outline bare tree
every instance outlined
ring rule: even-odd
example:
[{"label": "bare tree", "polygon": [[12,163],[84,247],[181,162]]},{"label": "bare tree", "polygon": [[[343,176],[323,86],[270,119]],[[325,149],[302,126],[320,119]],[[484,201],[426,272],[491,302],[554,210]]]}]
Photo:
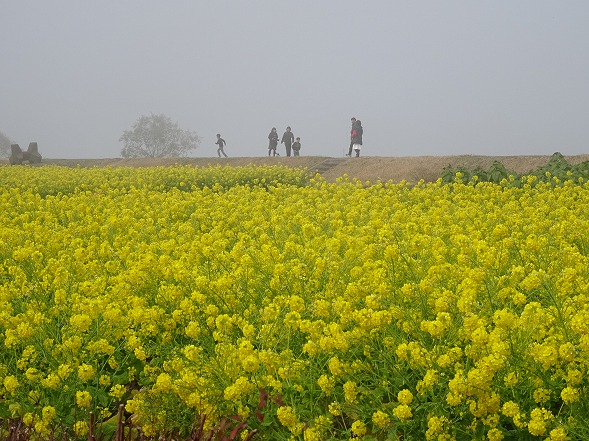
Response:
[{"label": "bare tree", "polygon": [[125,144],[121,152],[123,158],[140,157],[178,157],[183,155],[192,150],[197,148],[201,141],[199,137],[196,133],[186,130],[181,129],[170,118],[163,114],[152,114],[148,116],[142,116],[136,121],[131,130],[125,130],[119,140]]}]

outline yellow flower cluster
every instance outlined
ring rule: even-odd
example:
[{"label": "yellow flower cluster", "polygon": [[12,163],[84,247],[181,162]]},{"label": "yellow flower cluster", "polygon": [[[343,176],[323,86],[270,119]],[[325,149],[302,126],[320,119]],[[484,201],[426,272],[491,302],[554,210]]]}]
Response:
[{"label": "yellow flower cluster", "polygon": [[18,418],[43,437],[70,420],[70,430],[81,436],[88,434],[88,412],[110,419],[121,402],[147,436],[156,436],[161,430],[189,431],[196,414],[205,415],[208,428],[231,416],[276,439],[386,439],[391,434],[414,439],[490,439],[542,437],[554,440],[581,439],[589,432],[587,419],[589,351],[589,184],[564,182],[561,186],[538,184],[521,188],[493,185],[378,183],[370,186],[343,178],[333,185],[286,168],[196,169],[189,167],[142,169],[64,169],[57,167],[0,167],[0,346],[1,418]]},{"label": "yellow flower cluster", "polygon": [[0,180],[4,188],[25,191],[31,190],[43,196],[88,192],[111,192],[124,193],[138,189],[144,189],[159,192],[175,189],[182,191],[191,191],[205,187],[217,190],[225,189],[240,185],[253,185],[263,187],[283,185],[305,186],[309,181],[309,176],[304,168],[289,168],[285,166],[250,165],[245,167],[228,167],[216,166],[198,167],[179,163],[172,167],[149,167],[136,169],[128,167],[98,167],[86,168],[80,167],[72,168],[49,165],[42,167],[24,167],[16,169],[9,167],[0,167]]}]

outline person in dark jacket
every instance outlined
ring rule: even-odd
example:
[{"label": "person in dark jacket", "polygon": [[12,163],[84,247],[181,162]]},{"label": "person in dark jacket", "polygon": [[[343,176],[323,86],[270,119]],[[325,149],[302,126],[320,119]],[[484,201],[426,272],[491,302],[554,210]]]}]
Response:
[{"label": "person in dark jacket", "polygon": [[362,147],[363,130],[362,125],[360,120],[356,120],[353,126],[352,131],[352,140],[353,148],[356,153],[356,157],[360,157],[360,151]]},{"label": "person in dark jacket", "polygon": [[278,135],[275,127],[274,126],[268,136],[269,142],[268,152],[268,156],[270,156],[272,152],[274,157],[277,155],[276,150],[278,142]]},{"label": "person in dark jacket", "polygon": [[295,142],[293,143],[292,147],[294,156],[299,156],[300,148],[301,148],[300,137],[297,137]]},{"label": "person in dark jacket", "polygon": [[357,118],[353,117],[351,119],[352,129],[351,127],[350,137],[350,141],[349,150],[346,156],[351,157],[353,149],[353,141],[354,127],[355,122],[356,124],[356,119]]},{"label": "person in dark jacket", "polygon": [[224,147],[226,144],[225,140],[223,138],[222,139],[220,134],[217,134],[217,140],[215,144],[218,145],[217,153],[220,158],[222,153],[225,156],[223,157],[227,157],[226,153],[224,151]]},{"label": "person in dark jacket", "polygon": [[288,126],[282,137],[281,142],[285,144],[286,152],[286,156],[290,157],[291,155],[291,150],[292,144],[294,141],[294,136],[292,132],[291,133],[291,128],[292,127]]}]

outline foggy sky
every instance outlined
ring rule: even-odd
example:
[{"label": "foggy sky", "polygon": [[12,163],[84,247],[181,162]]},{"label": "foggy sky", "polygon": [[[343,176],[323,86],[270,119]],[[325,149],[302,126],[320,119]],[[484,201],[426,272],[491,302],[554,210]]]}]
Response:
[{"label": "foggy sky", "polygon": [[203,139],[200,148],[189,156],[216,156],[215,134],[220,132],[227,142],[225,150],[230,156],[267,156],[268,133],[274,125],[281,136],[287,124],[302,141],[301,155],[342,156],[349,143],[350,117],[361,118],[365,130],[363,156],[393,156],[476,154],[488,155],[577,154],[589,153],[589,2],[585,0],[378,0],[371,1],[325,0],[177,1],[125,0],[77,1],[57,0],[0,0],[0,130],[23,147],[36,140],[45,158],[120,158],[120,136],[142,115],[164,113],[184,129],[195,131]]}]

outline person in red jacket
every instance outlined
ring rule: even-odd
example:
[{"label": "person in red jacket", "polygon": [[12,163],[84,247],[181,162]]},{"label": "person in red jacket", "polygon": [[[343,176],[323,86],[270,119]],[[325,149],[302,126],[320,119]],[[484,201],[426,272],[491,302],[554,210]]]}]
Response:
[{"label": "person in red jacket", "polygon": [[356,153],[356,157],[360,157],[360,151],[362,147],[363,139],[363,128],[360,120],[356,120],[353,125],[352,130],[352,136],[351,141],[353,149]]}]

